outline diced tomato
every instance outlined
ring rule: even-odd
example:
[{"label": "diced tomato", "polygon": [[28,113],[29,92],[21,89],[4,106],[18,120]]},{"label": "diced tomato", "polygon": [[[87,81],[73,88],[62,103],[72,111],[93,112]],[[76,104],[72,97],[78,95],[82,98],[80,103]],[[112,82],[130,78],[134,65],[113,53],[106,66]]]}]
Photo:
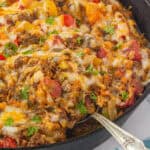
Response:
[{"label": "diced tomato", "polygon": [[63,19],[64,23],[64,25],[67,27],[69,27],[75,24],[75,20],[71,15],[65,14],[63,16],[64,21]]},{"label": "diced tomato", "polygon": [[133,60],[136,61],[140,62],[142,58],[140,51],[140,44],[135,40],[133,40],[130,46],[129,51],[134,51],[134,56]]},{"label": "diced tomato", "polygon": [[1,54],[0,55],[0,60],[6,60],[5,56]]},{"label": "diced tomato", "polygon": [[132,85],[134,89],[135,95],[137,96],[141,94],[143,92],[144,88],[140,81],[136,79],[133,79],[131,85],[132,83]]},{"label": "diced tomato", "polygon": [[23,5],[19,5],[19,8],[20,10],[24,10],[25,8]]},{"label": "diced tomato", "polygon": [[97,57],[100,58],[105,58],[107,55],[107,53],[105,49],[101,48],[97,53]]},{"label": "diced tomato", "polygon": [[18,37],[16,37],[16,40],[15,38],[14,42],[18,47],[20,43],[20,42]]},{"label": "diced tomato", "polygon": [[118,107],[122,109],[127,108],[133,105],[134,105],[135,101],[135,97],[133,93],[133,96],[129,98],[126,102],[122,102],[121,104],[117,105]]},{"label": "diced tomato", "polygon": [[90,0],[95,3],[99,3],[101,1],[99,0]]},{"label": "diced tomato", "polygon": [[50,94],[53,98],[57,98],[61,96],[62,92],[62,90],[61,86],[58,81],[50,79],[49,77],[45,77],[44,80],[45,85],[48,87]]},{"label": "diced tomato", "polygon": [[63,39],[59,36],[55,36],[54,39],[53,43],[54,45],[58,45],[63,43]]},{"label": "diced tomato", "polygon": [[17,143],[16,143],[15,139],[14,139],[10,137],[6,137],[0,140],[0,148],[16,148],[17,147]]}]

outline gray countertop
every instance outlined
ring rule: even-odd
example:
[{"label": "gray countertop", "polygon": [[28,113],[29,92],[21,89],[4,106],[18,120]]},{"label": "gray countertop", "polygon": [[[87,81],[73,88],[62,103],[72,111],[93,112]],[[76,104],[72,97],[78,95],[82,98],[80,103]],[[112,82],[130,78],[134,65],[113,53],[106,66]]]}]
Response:
[{"label": "gray countertop", "polygon": [[[124,124],[122,127],[123,128],[139,138],[143,140],[144,139],[148,137],[150,137],[150,95],[145,98],[145,99],[138,107],[128,119]],[[106,141],[95,149],[96,150],[114,150],[119,146],[115,140],[111,137]]]}]

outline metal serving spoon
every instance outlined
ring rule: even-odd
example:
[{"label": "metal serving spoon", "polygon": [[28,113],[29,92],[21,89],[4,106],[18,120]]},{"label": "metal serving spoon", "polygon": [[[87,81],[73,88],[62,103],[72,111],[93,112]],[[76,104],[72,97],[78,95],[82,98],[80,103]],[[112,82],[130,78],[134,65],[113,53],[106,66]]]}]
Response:
[{"label": "metal serving spoon", "polygon": [[[148,150],[144,145],[144,143],[140,140],[129,133],[122,129],[111,121],[106,118],[102,115],[96,112],[90,116],[95,119],[104,126],[104,127],[116,140],[121,145],[124,150]],[[80,123],[84,122],[85,121],[87,120],[82,120]]]}]

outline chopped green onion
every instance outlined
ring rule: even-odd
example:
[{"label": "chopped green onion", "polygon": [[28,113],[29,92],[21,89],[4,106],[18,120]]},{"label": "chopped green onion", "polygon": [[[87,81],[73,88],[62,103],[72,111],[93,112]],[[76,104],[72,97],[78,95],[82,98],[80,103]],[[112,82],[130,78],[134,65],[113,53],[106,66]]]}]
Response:
[{"label": "chopped green onion", "polygon": [[94,101],[95,103],[97,100],[97,96],[93,91],[90,95],[90,99]]},{"label": "chopped green onion", "polygon": [[6,119],[5,122],[5,126],[12,126],[14,122],[13,118],[10,117]]},{"label": "chopped green onion", "polygon": [[104,32],[107,34],[113,35],[115,31],[114,26],[110,25],[104,27]]},{"label": "chopped green onion", "polygon": [[79,57],[83,57],[84,56],[84,52],[79,52],[75,54]]},{"label": "chopped green onion", "polygon": [[25,55],[26,55],[34,53],[33,52],[33,50],[28,50],[21,53]]},{"label": "chopped green onion", "polygon": [[128,99],[129,95],[129,93],[125,91],[121,93],[121,96],[124,101]]},{"label": "chopped green onion", "polygon": [[46,21],[47,24],[53,25],[55,21],[55,18],[51,16],[52,17],[47,18]]},{"label": "chopped green onion", "polygon": [[94,66],[91,65],[87,67],[89,68],[86,69],[86,73],[88,73],[94,75],[98,75],[99,73],[99,71],[92,67]]},{"label": "chopped green onion", "polygon": [[22,89],[21,88],[20,94],[20,98],[24,100],[28,100],[29,96],[29,88],[30,87],[26,86]]},{"label": "chopped green onion", "polygon": [[40,123],[42,119],[40,118],[42,117],[35,115],[37,116],[33,116],[33,118],[31,120],[36,123]]},{"label": "chopped green onion", "polygon": [[30,126],[32,127],[27,128],[27,136],[30,137],[36,133],[38,132],[38,127]]},{"label": "chopped green onion", "polygon": [[76,105],[76,109],[80,111],[80,113],[84,115],[88,113],[87,109],[84,104],[82,99],[81,101],[78,101],[80,102]]}]

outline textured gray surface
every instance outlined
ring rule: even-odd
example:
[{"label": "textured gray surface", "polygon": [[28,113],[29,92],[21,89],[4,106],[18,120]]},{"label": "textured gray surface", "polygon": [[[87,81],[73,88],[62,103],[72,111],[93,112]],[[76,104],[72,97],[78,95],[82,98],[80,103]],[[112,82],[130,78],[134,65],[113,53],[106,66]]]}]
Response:
[{"label": "textured gray surface", "polygon": [[[146,139],[144,138],[150,137],[150,94],[138,107],[134,112],[124,124],[122,127],[123,128],[136,136],[141,139]],[[95,149],[96,150],[115,150],[116,147],[118,147],[118,145],[116,141],[111,137],[112,138],[110,138],[105,142]]]}]

